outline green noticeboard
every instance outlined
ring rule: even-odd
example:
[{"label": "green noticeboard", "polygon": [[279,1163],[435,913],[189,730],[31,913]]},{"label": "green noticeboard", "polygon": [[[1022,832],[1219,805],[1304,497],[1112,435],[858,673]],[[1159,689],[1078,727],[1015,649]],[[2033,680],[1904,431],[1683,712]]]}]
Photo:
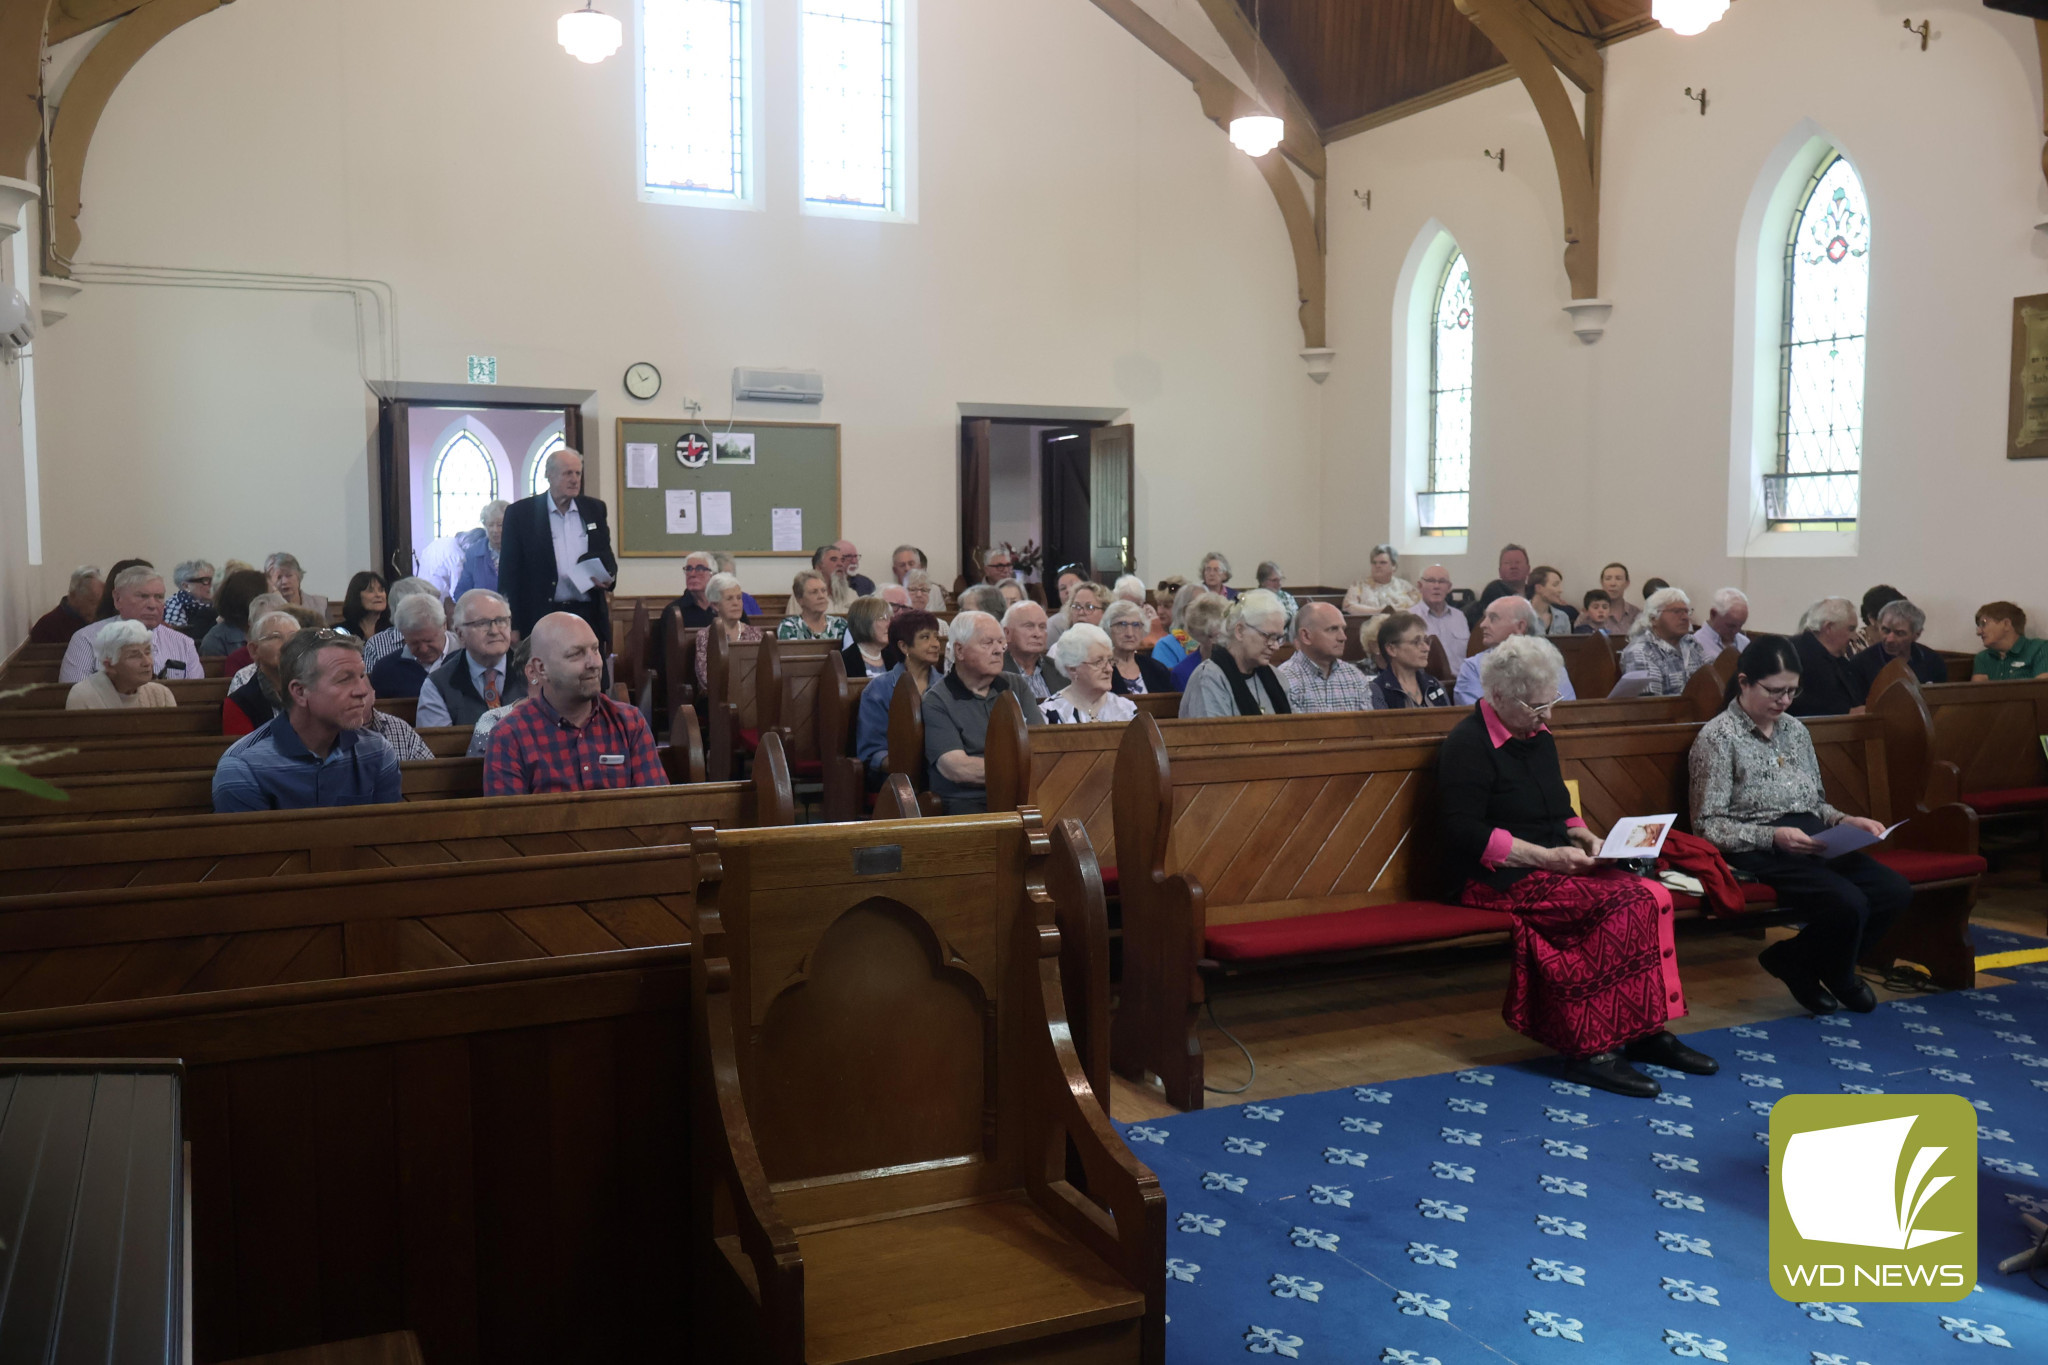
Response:
[{"label": "green noticeboard", "polygon": [[616,442],[619,554],[625,557],[678,557],[699,549],[738,555],[802,555],[840,536],[840,427],[836,424],[780,422],[720,423],[619,418]]}]

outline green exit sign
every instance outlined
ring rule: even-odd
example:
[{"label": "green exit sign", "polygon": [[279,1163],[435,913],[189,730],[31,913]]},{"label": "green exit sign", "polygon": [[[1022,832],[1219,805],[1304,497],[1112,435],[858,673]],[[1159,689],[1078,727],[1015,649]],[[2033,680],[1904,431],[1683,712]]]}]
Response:
[{"label": "green exit sign", "polygon": [[485,356],[469,355],[468,360],[469,383],[496,385],[497,381],[497,358],[493,356]]}]

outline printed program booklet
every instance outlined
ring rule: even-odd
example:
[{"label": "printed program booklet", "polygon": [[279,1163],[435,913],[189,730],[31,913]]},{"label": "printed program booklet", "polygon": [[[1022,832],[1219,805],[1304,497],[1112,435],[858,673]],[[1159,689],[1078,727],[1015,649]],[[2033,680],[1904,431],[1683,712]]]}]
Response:
[{"label": "printed program booklet", "polygon": [[1655,815],[1621,817],[1612,827],[1596,858],[1608,860],[1656,859],[1677,817],[1675,812]]}]

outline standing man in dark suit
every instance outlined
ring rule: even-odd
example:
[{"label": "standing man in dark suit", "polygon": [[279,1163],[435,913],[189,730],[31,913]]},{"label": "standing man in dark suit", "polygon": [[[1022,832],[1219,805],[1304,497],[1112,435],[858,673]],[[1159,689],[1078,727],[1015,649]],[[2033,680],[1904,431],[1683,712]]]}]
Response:
[{"label": "standing man in dark suit", "polygon": [[[606,653],[612,648],[606,590],[616,581],[617,561],[610,540],[606,504],[582,493],[584,463],[580,453],[566,448],[549,455],[545,471],[549,491],[514,502],[505,514],[499,569],[499,591],[509,601],[513,627],[522,637],[530,635],[539,619],[558,611],[573,614],[589,624]],[[602,571],[586,591],[572,581],[586,572],[575,567],[590,558],[601,562]]]}]

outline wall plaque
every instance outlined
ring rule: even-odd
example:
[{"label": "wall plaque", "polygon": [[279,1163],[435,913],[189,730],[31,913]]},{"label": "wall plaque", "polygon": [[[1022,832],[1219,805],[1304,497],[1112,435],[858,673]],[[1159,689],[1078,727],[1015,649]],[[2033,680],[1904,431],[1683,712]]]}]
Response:
[{"label": "wall plaque", "polygon": [[2010,384],[2007,458],[2012,459],[2048,458],[2048,294],[2015,298],[2013,308],[2013,340]]}]

